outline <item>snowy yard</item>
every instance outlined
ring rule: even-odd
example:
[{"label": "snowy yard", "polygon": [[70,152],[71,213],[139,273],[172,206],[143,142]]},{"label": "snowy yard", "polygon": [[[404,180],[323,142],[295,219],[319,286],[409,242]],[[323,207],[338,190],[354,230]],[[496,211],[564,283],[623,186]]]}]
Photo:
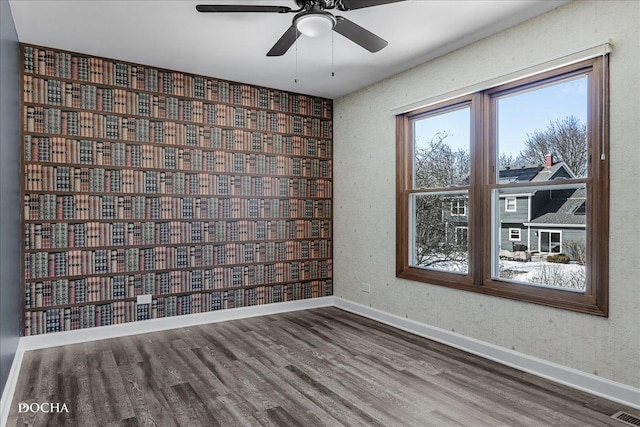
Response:
[{"label": "snowy yard", "polygon": [[586,269],[584,265],[580,265],[576,263],[563,264],[559,263],[552,263],[545,261],[540,261],[520,262],[516,261],[500,260],[499,264],[500,268],[500,277],[506,279],[521,282],[564,288],[581,291],[585,290]]},{"label": "snowy yard", "polygon": [[[586,287],[586,266],[575,263],[561,264],[563,263],[553,263],[545,261],[535,261],[523,262],[519,261],[499,260],[499,278],[516,282],[556,288],[569,289],[576,291],[584,291]],[[468,270],[467,262],[463,261],[438,261],[431,264],[426,268],[443,271],[465,274]]]}]

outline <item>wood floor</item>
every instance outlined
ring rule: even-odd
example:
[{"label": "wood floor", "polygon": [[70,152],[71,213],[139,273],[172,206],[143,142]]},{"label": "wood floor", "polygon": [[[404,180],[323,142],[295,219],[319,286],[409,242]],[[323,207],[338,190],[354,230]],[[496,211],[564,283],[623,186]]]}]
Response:
[{"label": "wood floor", "polygon": [[[610,426],[625,427],[609,416],[622,409],[634,412],[617,404],[576,391],[334,308],[323,308],[180,329],[27,352],[23,362],[8,425],[63,426],[326,426]],[[67,404],[69,413],[18,413],[19,402],[55,402]]]}]

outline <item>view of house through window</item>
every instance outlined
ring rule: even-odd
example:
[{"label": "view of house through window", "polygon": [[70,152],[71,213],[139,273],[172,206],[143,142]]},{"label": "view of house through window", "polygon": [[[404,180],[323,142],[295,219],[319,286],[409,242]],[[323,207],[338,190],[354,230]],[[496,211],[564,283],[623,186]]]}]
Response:
[{"label": "view of house through window", "polygon": [[[578,206],[585,203],[585,188],[546,189],[543,184],[585,176],[587,168],[587,142],[586,125],[587,103],[587,77],[580,77],[496,98],[498,123],[497,150],[499,170],[498,184],[536,183],[541,186],[513,191],[499,190],[495,212],[497,216],[494,277],[526,284],[548,286],[577,290],[585,290],[585,265],[578,253],[585,252],[585,212],[575,212]],[[413,122],[414,142],[414,183],[416,190],[464,187],[470,184],[470,107],[466,107],[428,115]],[[427,194],[415,193],[412,200],[416,228],[414,236],[415,266],[461,273],[468,273],[468,241],[467,191],[441,193],[432,190]]]},{"label": "view of house through window", "polygon": [[[550,187],[518,187],[517,190],[499,189],[496,204],[497,222],[501,225],[497,228],[498,258],[494,264],[494,274],[499,278],[526,284],[556,287],[560,289],[584,292],[586,284],[585,258],[586,254],[586,210],[580,208],[586,205],[586,187],[581,185],[561,185]],[[523,202],[516,204],[521,208],[513,212],[505,212],[503,208],[505,202],[514,191],[518,192],[517,198]]]},{"label": "view of house through window", "polygon": [[[584,291],[586,284],[584,257],[580,255],[586,251],[586,211],[577,212],[578,207],[586,203],[586,193],[584,185],[565,187],[557,183],[587,176],[587,135],[588,77],[582,75],[498,96],[494,99],[497,118],[497,163],[500,167],[496,183],[507,185],[493,191],[498,194],[494,208],[499,220],[494,231],[498,245],[494,250],[493,276],[526,284],[555,287],[560,289]],[[515,227],[524,231],[524,239],[517,244],[509,233]],[[537,186],[508,190],[509,184],[533,183]]]},{"label": "view of house through window", "polygon": [[526,299],[535,294],[534,300],[584,311],[588,309],[602,315],[602,294],[606,290],[608,215],[608,162],[606,154],[604,96],[606,88],[603,76],[606,61],[602,58],[595,58],[559,70],[528,78],[399,116],[398,163],[398,276],[433,283],[484,291]]},{"label": "view of house through window", "polygon": [[425,117],[413,122],[414,146],[414,192],[411,199],[414,225],[412,254],[414,258],[412,265],[423,268],[461,273],[468,273],[467,229],[468,225],[468,191],[457,191],[453,189],[469,178],[470,166],[470,108],[465,106]]}]

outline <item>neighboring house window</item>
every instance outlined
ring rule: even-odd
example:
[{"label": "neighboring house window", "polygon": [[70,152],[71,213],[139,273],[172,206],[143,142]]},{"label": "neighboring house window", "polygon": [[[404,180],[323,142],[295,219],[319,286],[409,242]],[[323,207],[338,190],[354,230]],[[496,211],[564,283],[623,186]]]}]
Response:
[{"label": "neighboring house window", "polygon": [[539,246],[540,252],[545,253],[562,253],[562,231],[539,231]]},{"label": "neighboring house window", "polygon": [[[592,59],[397,116],[397,246],[396,267],[397,277],[600,315],[608,315],[608,157],[608,103],[607,56]],[[513,261],[499,259],[500,250],[512,250],[514,241],[523,241],[522,229],[532,230],[532,226],[540,232],[527,231],[528,250],[552,254],[566,251],[570,264],[547,264],[543,260],[512,266]],[[506,235],[501,224],[515,221],[513,217],[504,217],[504,212],[516,212],[517,196],[528,194],[529,206],[521,228],[512,227]]]},{"label": "neighboring house window", "polygon": [[468,227],[461,226],[457,226],[456,229],[456,244],[459,246],[465,246],[465,248],[468,244]]},{"label": "neighboring house window", "polygon": [[466,215],[466,204],[464,200],[453,200],[451,203],[451,215],[454,216],[462,216]]}]

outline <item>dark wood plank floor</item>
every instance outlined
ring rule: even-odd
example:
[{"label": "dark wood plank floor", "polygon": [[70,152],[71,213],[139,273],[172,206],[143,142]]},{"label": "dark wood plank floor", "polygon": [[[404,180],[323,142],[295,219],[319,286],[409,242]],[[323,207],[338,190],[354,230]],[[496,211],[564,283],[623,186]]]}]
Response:
[{"label": "dark wood plank floor", "polygon": [[[625,426],[609,417],[612,413],[629,408],[567,388],[334,308],[324,308],[180,329],[27,352],[23,362],[8,425],[63,426],[335,426],[617,426]],[[70,413],[18,413],[18,402],[65,402]]]}]

